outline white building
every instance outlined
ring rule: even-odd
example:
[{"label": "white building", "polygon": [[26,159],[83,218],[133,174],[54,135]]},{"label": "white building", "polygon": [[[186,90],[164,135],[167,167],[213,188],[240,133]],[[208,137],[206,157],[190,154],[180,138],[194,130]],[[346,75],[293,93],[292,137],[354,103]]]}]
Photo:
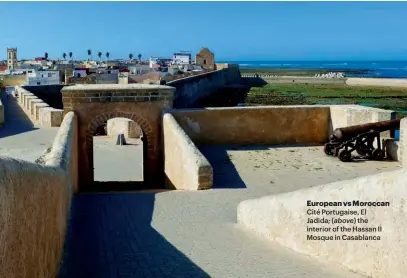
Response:
[{"label": "white building", "polygon": [[30,72],[27,72],[27,80],[26,85],[30,86],[43,85],[59,85],[60,83],[60,76],[59,71],[34,71]]},{"label": "white building", "polygon": [[153,68],[153,65],[156,65],[158,62],[159,58],[155,57],[150,57],[149,62],[149,68]]},{"label": "white building", "polygon": [[183,53],[174,53],[172,61],[172,64],[179,65],[183,65],[190,64],[191,62],[191,53],[185,52],[181,52]]},{"label": "white building", "polygon": [[85,77],[87,76],[87,69],[85,68],[75,68],[73,72],[73,76],[76,77],[80,77],[78,78]]}]

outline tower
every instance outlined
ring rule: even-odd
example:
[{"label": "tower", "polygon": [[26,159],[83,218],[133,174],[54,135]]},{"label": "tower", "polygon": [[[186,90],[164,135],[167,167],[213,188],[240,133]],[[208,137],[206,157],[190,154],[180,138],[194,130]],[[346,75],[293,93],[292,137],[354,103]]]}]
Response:
[{"label": "tower", "polygon": [[7,48],[7,67],[9,70],[13,70],[17,68],[17,48]]}]

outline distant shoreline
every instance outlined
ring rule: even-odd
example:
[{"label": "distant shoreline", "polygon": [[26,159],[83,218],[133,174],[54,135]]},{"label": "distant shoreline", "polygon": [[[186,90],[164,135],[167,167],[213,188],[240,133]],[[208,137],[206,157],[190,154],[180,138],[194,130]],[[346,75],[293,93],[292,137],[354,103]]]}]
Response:
[{"label": "distant shoreline", "polygon": [[243,74],[258,74],[260,75],[264,74],[275,75],[298,76],[314,76],[317,74],[325,74],[331,72],[341,72],[348,76],[362,76],[370,74],[370,70],[362,69],[358,70],[348,69],[312,69],[290,68],[250,68],[240,67],[240,72]]},{"label": "distant shoreline", "polygon": [[227,63],[231,63],[238,64],[242,73],[245,74],[265,74],[295,76],[314,76],[317,74],[325,74],[331,72],[335,73],[340,72],[344,73],[345,77],[384,78],[407,78],[407,61],[228,61]]}]

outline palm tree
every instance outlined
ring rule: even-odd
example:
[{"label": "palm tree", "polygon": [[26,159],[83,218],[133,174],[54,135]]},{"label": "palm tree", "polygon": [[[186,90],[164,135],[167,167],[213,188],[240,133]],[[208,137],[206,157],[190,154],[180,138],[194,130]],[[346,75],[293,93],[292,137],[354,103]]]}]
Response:
[{"label": "palm tree", "polygon": [[93,60],[92,56],[92,52],[91,49],[88,49],[87,52],[89,57],[90,55],[91,59],[92,60]]},{"label": "palm tree", "polygon": [[72,61],[72,59],[73,53],[71,52],[69,52],[69,56]]},{"label": "palm tree", "polygon": [[138,60],[141,61],[141,58],[142,56],[139,52],[138,56]]},{"label": "palm tree", "polygon": [[133,58],[133,54],[130,53],[129,55],[129,59],[132,60]]},{"label": "palm tree", "polygon": [[109,51],[108,53],[107,51],[106,54],[105,54],[108,61],[110,55]]},{"label": "palm tree", "polygon": [[49,53],[45,52],[44,57],[47,61],[48,59],[48,54]]},{"label": "palm tree", "polygon": [[66,56],[66,52],[65,54],[64,52],[62,56],[65,61],[67,54]]},{"label": "palm tree", "polygon": [[102,52],[98,52],[98,56],[101,62]]}]

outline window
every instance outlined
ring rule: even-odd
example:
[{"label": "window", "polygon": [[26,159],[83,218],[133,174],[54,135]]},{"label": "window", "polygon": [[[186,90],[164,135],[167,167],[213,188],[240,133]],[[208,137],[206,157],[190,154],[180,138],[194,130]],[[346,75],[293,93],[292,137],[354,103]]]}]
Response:
[{"label": "window", "polygon": [[203,64],[206,65],[206,60],[205,58]]},{"label": "window", "polygon": [[52,77],[52,73],[48,73],[48,77]]},{"label": "window", "polygon": [[37,85],[40,85],[42,83],[38,82],[37,81]]}]

